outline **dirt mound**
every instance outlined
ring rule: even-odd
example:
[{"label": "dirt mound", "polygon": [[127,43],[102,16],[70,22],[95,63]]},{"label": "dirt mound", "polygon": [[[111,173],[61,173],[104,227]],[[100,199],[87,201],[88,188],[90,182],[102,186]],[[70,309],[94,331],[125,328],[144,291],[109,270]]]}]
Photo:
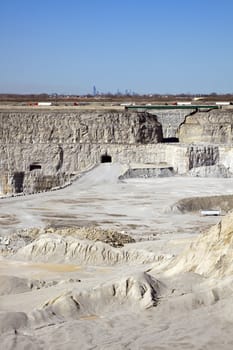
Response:
[{"label": "dirt mound", "polygon": [[168,273],[178,273],[186,271],[191,271],[207,277],[225,277],[233,274],[233,267],[232,263],[233,257],[233,212],[231,212],[216,225],[212,227],[205,233],[199,236],[196,242],[191,243],[189,247],[169,266]]},{"label": "dirt mound", "polygon": [[58,281],[52,280],[51,281],[37,280],[24,278],[10,275],[0,275],[0,296],[4,295],[17,294],[28,292],[33,290],[37,290],[43,288],[47,288],[55,285],[58,284]]},{"label": "dirt mound", "polygon": [[178,211],[182,213],[189,212],[193,212],[201,210],[219,210],[227,212],[233,209],[233,195],[221,195],[217,196],[197,197],[187,198],[181,199],[171,206],[171,210],[174,211]]},{"label": "dirt mound", "polygon": [[122,279],[104,283],[93,288],[81,291],[73,291],[60,295],[44,304],[43,309],[48,312],[60,317],[77,319],[85,315],[100,315],[109,311],[120,307],[125,309],[128,308],[133,308],[134,312],[152,307],[157,305],[160,296],[165,287],[162,283],[153,278],[148,273],[139,273]]},{"label": "dirt mound", "polygon": [[78,264],[108,264],[113,265],[119,263],[150,263],[164,258],[148,251],[130,248],[115,248],[103,242],[95,242],[88,240],[81,240],[71,236],[56,235],[51,233],[49,234],[41,235],[31,243],[19,249],[13,257],[14,258],[26,261],[31,260],[37,262],[65,263],[70,262]]},{"label": "dirt mound", "polygon": [[3,256],[11,255],[16,253],[20,249],[31,243],[36,239],[45,234],[58,235],[64,237],[70,236],[82,240],[98,241],[103,242],[117,248],[122,247],[126,244],[130,243],[134,243],[135,241],[132,237],[124,233],[115,231],[110,229],[106,230],[94,227],[68,227],[60,228],[48,227],[46,228],[35,228],[22,230],[6,237],[0,237],[0,251]]},{"label": "dirt mound", "polygon": [[25,278],[21,278],[14,276],[9,276],[1,275],[0,278],[0,295],[6,295],[18,293],[22,293],[27,292],[31,290],[31,283]]},{"label": "dirt mound", "polygon": [[42,229],[36,228],[29,229],[20,231],[20,232],[14,235],[21,237],[28,243],[32,242],[35,239],[44,234],[54,234],[59,235],[64,237],[66,236],[70,236],[81,239],[86,239],[94,241],[100,241],[108,244],[114,247],[121,247],[128,243],[133,243],[136,241],[132,237],[124,233],[115,231],[110,229],[106,230],[107,229],[102,229],[95,227],[67,227],[59,228],[51,227],[47,227]]},{"label": "dirt mound", "polygon": [[233,175],[224,165],[220,165],[219,164],[215,165],[207,166],[202,166],[193,168],[189,171],[187,175],[197,177],[209,177],[224,178],[228,178],[233,177]]},{"label": "dirt mound", "polygon": [[160,296],[166,289],[164,285],[147,273],[141,272],[128,276],[120,278],[122,279],[114,278],[111,281],[100,284],[93,288],[81,289],[76,287],[70,291],[64,291],[59,295],[47,301],[40,307],[33,309],[28,313],[20,312],[0,312],[0,335],[6,332],[13,331],[24,328],[34,328],[43,327],[50,324],[61,323],[70,319],[79,319],[82,317],[90,317],[90,315],[101,315],[120,308],[125,312],[126,309],[131,309],[135,312],[150,308],[157,305]]},{"label": "dirt mound", "polygon": [[134,243],[135,241],[133,238],[126,234],[119,232],[111,230],[104,230],[99,228],[93,227],[86,227],[80,228],[75,227],[71,228],[60,228],[62,229],[49,228],[45,229],[44,233],[51,233],[58,234],[62,236],[70,236],[75,237],[79,239],[87,239],[93,241],[98,241],[106,243],[114,247],[123,247],[124,245],[125,244],[130,243]]},{"label": "dirt mound", "polygon": [[19,329],[27,327],[29,322],[28,317],[25,313],[21,312],[6,312],[0,311],[0,335],[3,333],[11,331],[15,331],[14,332]]}]

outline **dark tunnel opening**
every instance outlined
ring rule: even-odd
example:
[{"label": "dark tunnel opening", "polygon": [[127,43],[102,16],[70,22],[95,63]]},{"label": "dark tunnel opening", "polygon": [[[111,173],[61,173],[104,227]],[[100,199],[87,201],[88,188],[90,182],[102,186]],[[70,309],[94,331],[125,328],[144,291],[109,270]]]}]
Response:
[{"label": "dark tunnel opening", "polygon": [[31,164],[29,168],[30,171],[37,170],[37,169],[41,169],[42,168],[40,164],[36,163],[32,164]]},{"label": "dark tunnel opening", "polygon": [[14,172],[13,181],[15,193],[19,193],[23,192],[23,189],[24,177],[25,176],[24,172],[16,172],[15,174]]},{"label": "dark tunnel opening", "polygon": [[101,163],[111,163],[112,161],[112,157],[106,153],[107,154],[102,155],[101,158]]},{"label": "dark tunnel opening", "polygon": [[167,138],[163,138],[163,143],[178,143],[179,142],[179,138],[175,137],[169,137]]}]

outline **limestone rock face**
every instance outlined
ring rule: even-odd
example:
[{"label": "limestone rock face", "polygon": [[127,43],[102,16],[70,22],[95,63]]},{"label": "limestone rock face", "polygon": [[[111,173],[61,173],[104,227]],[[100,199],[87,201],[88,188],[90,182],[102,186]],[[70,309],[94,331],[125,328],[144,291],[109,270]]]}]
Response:
[{"label": "limestone rock face", "polygon": [[177,133],[180,125],[184,122],[186,117],[191,114],[195,112],[195,108],[194,110],[186,109],[182,109],[184,110],[157,110],[153,112],[153,110],[149,111],[155,115],[156,115],[158,122],[162,123],[163,131],[163,136],[165,140],[173,139],[178,138],[178,134]]},{"label": "limestone rock face", "polygon": [[[220,177],[222,172],[212,170],[225,169],[223,173],[230,177],[233,172],[232,130],[233,116],[232,110],[218,110],[207,112],[196,112],[191,110],[173,111],[156,111],[156,115],[145,112],[117,111],[105,110],[100,111],[86,110],[40,110],[31,108],[30,110],[20,109],[14,111],[4,110],[0,111],[0,194],[30,193],[50,190],[51,188],[63,186],[70,182],[79,172],[85,171],[102,162],[122,163],[132,167],[132,164],[143,164],[151,168],[173,168],[175,174],[190,174],[196,176],[211,176],[217,173]],[[156,174],[157,170],[148,170],[148,176]],[[209,167],[207,171],[196,168]]]},{"label": "limestone rock face", "polygon": [[30,144],[51,143],[55,144],[66,143],[123,143],[131,144],[138,143],[156,143],[162,141],[162,128],[160,123],[158,123],[156,117],[145,112],[141,113],[119,112],[70,112],[69,111],[63,112],[58,111],[54,112],[51,111],[45,112],[34,111],[36,112],[4,112],[0,113],[0,143],[5,144]]},{"label": "limestone rock face", "polygon": [[180,125],[179,132],[179,138],[180,142],[187,143],[203,143],[228,144],[232,143],[233,139],[233,115],[232,110],[212,110],[208,112],[198,112],[186,117],[184,123]]},{"label": "limestone rock face", "polygon": [[196,177],[207,177],[226,178],[233,177],[233,175],[224,165],[220,165],[216,164],[218,165],[204,166],[193,168],[189,171],[187,175],[193,176]]},{"label": "limestone rock face", "polygon": [[27,111],[23,110],[14,112],[2,111],[0,116],[0,193],[18,193],[22,192],[29,193],[49,190],[53,187],[63,186],[73,174],[94,166],[101,162],[102,157],[106,157],[112,161],[118,161],[122,148],[126,149],[124,158],[128,159],[128,147],[142,145],[153,145],[162,141],[162,127],[155,116],[147,113],[108,111],[64,111],[34,110]]},{"label": "limestone rock face", "polygon": [[210,145],[204,146],[203,145],[195,146],[191,145],[193,146],[189,146],[188,150],[189,156],[189,169],[205,166],[211,166],[217,164],[219,160],[219,150],[217,146]]}]

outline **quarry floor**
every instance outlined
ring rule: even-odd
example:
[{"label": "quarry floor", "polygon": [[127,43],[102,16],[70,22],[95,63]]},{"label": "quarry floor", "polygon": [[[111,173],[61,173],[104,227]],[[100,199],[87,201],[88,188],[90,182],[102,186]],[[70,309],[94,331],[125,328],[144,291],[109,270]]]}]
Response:
[{"label": "quarry floor", "polygon": [[1,233],[13,232],[17,229],[35,227],[53,226],[57,227],[62,226],[68,227],[73,226],[98,226],[102,228],[112,228],[132,234],[137,240],[159,238],[168,235],[172,238],[176,234],[180,235],[195,234],[207,227],[219,221],[219,217],[202,217],[199,212],[185,214],[173,212],[170,207],[180,199],[188,197],[233,194],[233,179],[177,177],[137,179],[118,180],[118,176],[122,173],[122,166],[118,164],[102,164],[82,177],[71,186],[57,191],[30,195],[23,197],[8,198],[0,201],[0,229]]},{"label": "quarry floor", "polygon": [[[159,266],[150,263],[140,264],[135,262],[111,265],[111,254],[109,254],[109,264],[102,265],[88,264],[78,265],[69,261],[59,265],[49,258],[47,263],[28,260],[21,261],[16,258],[0,257],[0,291],[8,290],[0,295],[0,348],[19,350],[27,348],[35,350],[48,349],[52,350],[67,349],[111,349],[146,350],[194,349],[229,350],[233,348],[232,325],[233,320],[229,313],[232,303],[231,294],[213,305],[209,301],[209,290],[204,303],[200,304],[196,296],[198,290],[202,291],[201,283],[205,278],[191,272],[167,278],[159,271]],[[129,179],[119,182],[118,177],[123,172],[120,164],[102,164],[83,176],[71,186],[58,191],[43,193],[22,197],[4,199],[0,201],[0,237],[26,228],[51,226],[90,226],[95,225],[102,228],[109,228],[128,233],[136,239],[136,243],[126,244],[126,249],[140,249],[144,255],[152,253],[156,254],[176,256],[204,229],[220,221],[221,217],[202,217],[198,212],[182,214],[171,210],[171,206],[179,199],[190,197],[233,193],[233,179],[177,177],[145,179]],[[161,280],[173,296],[168,300],[164,296],[157,308],[141,309],[137,303],[131,305],[132,291],[127,294],[120,290],[119,303],[115,305],[114,301],[106,299],[106,290],[101,291],[96,301],[92,293],[95,287],[113,281],[121,281],[124,276],[136,276],[149,270],[154,278]],[[49,300],[57,298],[72,290],[81,293],[89,288],[91,291],[85,305],[86,313],[80,317],[74,315],[70,304],[61,298],[60,310],[68,317],[64,320],[52,318],[40,309]],[[19,281],[11,280],[12,276],[46,281],[46,287],[19,293]],[[26,313],[36,320],[37,324],[24,328],[20,313]],[[136,277],[136,281],[140,282],[141,277]],[[15,333],[16,323],[19,330]],[[96,304],[93,308],[93,299]]]}]

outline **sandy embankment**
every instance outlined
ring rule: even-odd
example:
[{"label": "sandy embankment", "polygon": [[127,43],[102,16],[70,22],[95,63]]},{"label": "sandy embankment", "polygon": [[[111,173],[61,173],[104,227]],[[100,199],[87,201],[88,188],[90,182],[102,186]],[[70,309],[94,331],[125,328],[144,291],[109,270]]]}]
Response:
[{"label": "sandy embankment", "polygon": [[[108,176],[110,183],[107,183],[102,167],[99,180],[92,174],[62,193],[26,198],[22,201],[12,200],[11,214],[21,220],[22,226],[31,219],[33,223],[45,218],[47,211],[58,216],[66,210],[74,216],[81,212],[83,216],[82,220],[88,220],[92,214],[94,220],[99,223],[100,241],[96,241],[96,234],[90,235],[91,229],[80,231],[73,229],[62,230],[58,227],[52,230],[43,228],[21,232],[20,236],[13,235],[5,246],[6,257],[2,257],[0,265],[0,344],[5,349],[88,349],[214,349],[232,349],[233,343],[232,329],[233,315],[231,311],[232,297],[232,275],[233,213],[223,218],[222,223],[212,227],[209,231],[197,237],[191,229],[189,219],[203,227],[211,223],[211,218],[199,218],[198,214],[178,214],[168,210],[172,204],[183,197],[198,193],[209,194],[215,189],[215,194],[220,194],[229,179],[213,181],[213,187],[210,179],[206,182],[187,180],[176,182],[177,186],[165,195],[163,189],[173,185],[174,179],[158,179],[148,182],[148,193],[143,182],[135,180],[119,184],[115,179],[118,170],[107,169]],[[104,221],[108,213],[125,216],[112,215],[111,220],[119,225],[118,229],[129,228],[128,224],[137,224],[137,228],[129,232],[137,242],[130,242],[125,236],[109,234]],[[133,208],[136,198],[139,203],[151,202],[154,207],[147,205]],[[141,231],[145,225],[151,225],[144,235]],[[171,223],[174,223],[175,233],[172,237]],[[153,234],[153,230],[157,232],[151,241],[147,239]],[[34,208],[45,208],[45,210],[30,210]],[[53,208],[52,204],[57,202],[57,207]],[[169,233],[162,235],[162,229]],[[61,200],[67,203],[60,205]],[[216,222],[220,218],[212,218]],[[171,221],[166,224],[168,217]],[[77,204],[80,199],[82,205]],[[24,216],[19,215],[24,211]]]}]

